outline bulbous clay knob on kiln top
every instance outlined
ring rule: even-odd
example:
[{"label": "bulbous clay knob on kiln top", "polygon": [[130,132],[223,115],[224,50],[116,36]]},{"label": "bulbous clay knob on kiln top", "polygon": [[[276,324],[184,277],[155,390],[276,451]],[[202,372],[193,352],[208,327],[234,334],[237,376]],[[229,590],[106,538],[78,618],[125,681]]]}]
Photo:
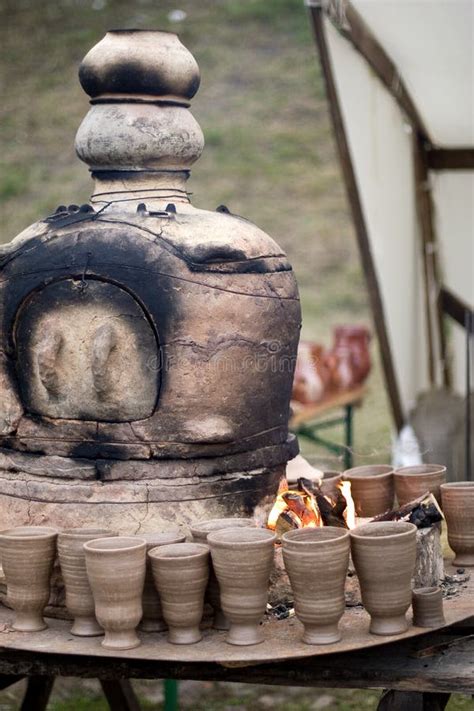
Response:
[{"label": "bulbous clay knob on kiln top", "polygon": [[108,32],[102,40],[90,50],[82,62],[79,71],[80,84],[91,97],[91,108],[78,130],[76,137],[76,150],[79,158],[88,164],[96,178],[100,172],[187,171],[203,152],[204,140],[200,127],[188,109],[190,100],[198,89],[200,81],[199,68],[193,56],[182,44],[175,34],[160,31],[136,30],[116,30]]}]

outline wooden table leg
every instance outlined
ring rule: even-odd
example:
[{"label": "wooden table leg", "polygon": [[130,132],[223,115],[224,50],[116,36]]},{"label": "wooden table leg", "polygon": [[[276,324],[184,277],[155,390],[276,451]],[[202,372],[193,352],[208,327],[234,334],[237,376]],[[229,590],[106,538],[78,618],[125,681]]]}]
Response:
[{"label": "wooden table leg", "polygon": [[55,677],[51,676],[33,676],[28,678],[27,687],[21,706],[21,711],[46,711],[49,699],[53,688]]},{"label": "wooden table leg", "polygon": [[140,704],[129,680],[111,680],[99,679],[100,683],[105,696],[110,707],[111,711],[140,711]]},{"label": "wooden table leg", "polygon": [[23,676],[11,675],[0,675],[0,690],[1,690],[5,689],[23,679],[24,677]]},{"label": "wooden table leg", "polygon": [[381,698],[377,707],[377,711],[444,711],[450,697],[450,693],[411,692],[388,690],[383,693]]}]

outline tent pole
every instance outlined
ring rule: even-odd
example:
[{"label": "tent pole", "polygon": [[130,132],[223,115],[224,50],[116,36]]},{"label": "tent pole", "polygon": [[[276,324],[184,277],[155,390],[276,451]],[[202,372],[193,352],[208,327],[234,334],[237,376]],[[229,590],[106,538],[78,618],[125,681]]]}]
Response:
[{"label": "tent pole", "polygon": [[355,227],[363,267],[366,277],[370,301],[375,324],[388,393],[396,429],[400,432],[405,420],[402,408],[398,384],[394,367],[386,325],[382,300],[375,267],[370,248],[368,233],[357,183],[351,157],[331,66],[324,30],[322,10],[319,5],[308,2],[309,11],[319,55],[324,78],[333,127],[347,194]]},{"label": "tent pole", "polygon": [[[421,237],[421,256],[423,265],[425,304],[428,339],[428,367],[431,386],[436,385],[437,379],[435,354],[436,350],[436,335],[439,343],[439,358],[441,362],[443,384],[448,388],[451,383],[451,378],[447,356],[446,341],[443,312],[439,298],[440,282],[437,254],[436,236],[433,217],[433,206],[426,148],[426,143],[422,136],[414,132],[414,164],[416,201]],[[437,335],[433,325],[437,325]]]}]

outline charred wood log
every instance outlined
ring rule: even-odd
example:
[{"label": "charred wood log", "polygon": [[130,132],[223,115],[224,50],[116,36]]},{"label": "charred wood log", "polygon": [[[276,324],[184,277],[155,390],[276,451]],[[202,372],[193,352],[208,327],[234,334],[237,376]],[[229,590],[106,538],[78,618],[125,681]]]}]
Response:
[{"label": "charred wood log", "polygon": [[427,493],[411,501],[396,509],[391,510],[379,515],[372,519],[374,521],[391,521],[404,520],[415,524],[419,529],[431,527],[433,524],[441,522],[444,518],[443,514],[433,494]]}]

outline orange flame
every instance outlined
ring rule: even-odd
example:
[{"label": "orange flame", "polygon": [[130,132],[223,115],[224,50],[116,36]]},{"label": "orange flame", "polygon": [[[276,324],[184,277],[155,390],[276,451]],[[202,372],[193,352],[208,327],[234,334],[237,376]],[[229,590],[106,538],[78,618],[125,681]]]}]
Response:
[{"label": "orange flame", "polygon": [[[315,527],[325,526],[317,501],[317,497],[303,484],[290,489],[286,480],[282,478],[276,499],[268,517],[267,526],[270,530],[276,530],[281,515],[285,515],[286,521],[292,528]],[[345,502],[341,504],[341,499],[337,500],[337,495],[333,498],[325,493],[322,497],[335,512],[337,506],[339,510],[338,516],[340,523],[350,529],[356,526],[355,507],[351,492],[351,485],[349,481],[340,481],[337,486]]]},{"label": "orange flame", "polygon": [[340,489],[342,494],[345,499],[346,503],[346,507],[343,515],[347,526],[350,530],[356,528],[356,521],[355,504],[351,492],[351,481],[341,481],[340,485]]}]

